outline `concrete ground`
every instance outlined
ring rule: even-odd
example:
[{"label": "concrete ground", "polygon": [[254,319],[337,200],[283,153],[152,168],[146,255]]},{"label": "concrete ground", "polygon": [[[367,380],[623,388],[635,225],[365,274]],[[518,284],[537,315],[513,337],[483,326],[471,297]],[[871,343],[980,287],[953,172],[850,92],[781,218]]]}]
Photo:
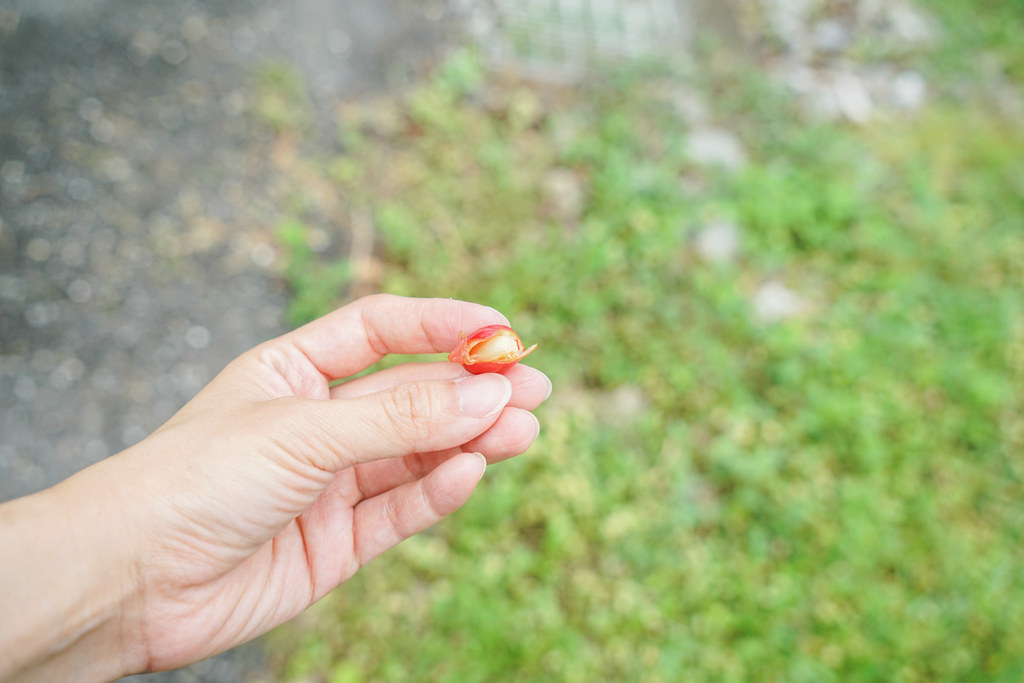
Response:
[{"label": "concrete ground", "polygon": [[[406,78],[437,50],[449,24],[444,3],[302,0],[286,3],[252,0],[165,2],[157,0],[0,0],[0,501],[34,492],[138,441],[166,420],[236,354],[284,331],[283,310],[288,297],[275,273],[273,171],[266,162],[272,135],[250,115],[253,70],[269,61],[288,63],[305,77],[318,110],[326,114],[339,97],[380,89]],[[152,681],[268,681],[258,644],[175,672],[145,677]]]}]

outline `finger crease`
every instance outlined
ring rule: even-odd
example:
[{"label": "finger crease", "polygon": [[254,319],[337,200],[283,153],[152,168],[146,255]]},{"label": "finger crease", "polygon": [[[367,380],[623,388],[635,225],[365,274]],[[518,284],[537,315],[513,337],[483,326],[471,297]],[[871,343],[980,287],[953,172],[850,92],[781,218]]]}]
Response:
[{"label": "finger crease", "polygon": [[400,517],[399,507],[389,496],[385,503],[385,516],[387,519],[397,543],[405,538],[400,527],[399,517]]},{"label": "finger crease", "polygon": [[419,490],[419,496],[425,508],[430,511],[437,520],[443,516],[431,500],[431,497],[427,495],[426,488],[421,481],[418,486]]},{"label": "finger crease", "polygon": [[309,604],[312,604],[315,600],[317,592],[313,557],[307,537],[305,526],[300,515],[295,520],[298,532],[302,545],[303,552],[306,562],[310,589]]},{"label": "finger crease", "polygon": [[366,310],[360,307],[359,312],[361,327],[364,333],[367,345],[375,353],[380,356],[384,356],[388,354],[388,350],[377,335],[373,332],[373,328],[369,323],[366,316]]}]

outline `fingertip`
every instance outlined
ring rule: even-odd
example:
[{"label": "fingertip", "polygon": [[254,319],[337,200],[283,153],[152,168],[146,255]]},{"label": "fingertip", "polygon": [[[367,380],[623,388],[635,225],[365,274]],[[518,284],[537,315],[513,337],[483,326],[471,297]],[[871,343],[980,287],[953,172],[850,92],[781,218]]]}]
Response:
[{"label": "fingertip", "polygon": [[452,513],[467,502],[481,479],[486,468],[486,460],[482,454],[475,452],[463,452],[451,458],[438,467],[424,479],[425,493],[432,502],[433,509],[442,517]]},{"label": "fingertip", "polygon": [[539,435],[540,429],[539,421],[531,412],[516,408],[506,408],[496,423],[480,436],[471,440],[464,445],[465,449],[485,453],[489,465],[521,454],[529,450]]},{"label": "fingertip", "polygon": [[450,467],[456,467],[460,468],[468,475],[475,473],[475,478],[478,482],[482,477],[486,470],[487,464],[487,459],[481,452],[464,452],[448,460],[446,464]]},{"label": "fingertip", "polygon": [[529,365],[519,363],[508,370],[505,375],[513,384],[515,388],[510,405],[528,410],[534,410],[549,398],[552,391],[552,383],[545,373]]},{"label": "fingertip", "polygon": [[480,465],[480,474],[481,478],[486,471],[487,465],[487,459],[483,454],[478,452],[471,453],[478,459]]},{"label": "fingertip", "polygon": [[472,418],[484,418],[496,414],[509,403],[512,395],[512,385],[508,378],[496,373],[486,373],[478,375],[472,375],[454,380],[458,393],[458,403],[460,411],[465,415]]},{"label": "fingertip", "polygon": [[484,308],[492,312],[501,319],[501,323],[507,326],[511,326],[508,318],[502,313],[495,308],[488,306],[484,306]]},{"label": "fingertip", "polygon": [[531,412],[527,411],[526,413],[532,420],[535,425],[535,429],[533,437],[530,441],[531,444],[540,436],[541,426],[538,418]]}]

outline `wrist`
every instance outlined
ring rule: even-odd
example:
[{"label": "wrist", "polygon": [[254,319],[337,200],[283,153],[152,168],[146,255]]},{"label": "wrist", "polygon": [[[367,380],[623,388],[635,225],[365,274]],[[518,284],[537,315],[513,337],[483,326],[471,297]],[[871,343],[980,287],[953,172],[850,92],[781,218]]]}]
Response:
[{"label": "wrist", "polygon": [[135,645],[139,583],[132,556],[128,511],[120,507],[121,495],[108,489],[117,478],[100,472],[115,464],[106,460],[45,491],[0,506],[0,540],[10,561],[0,574],[0,681],[13,674],[14,680],[112,680],[146,666],[144,649]]}]

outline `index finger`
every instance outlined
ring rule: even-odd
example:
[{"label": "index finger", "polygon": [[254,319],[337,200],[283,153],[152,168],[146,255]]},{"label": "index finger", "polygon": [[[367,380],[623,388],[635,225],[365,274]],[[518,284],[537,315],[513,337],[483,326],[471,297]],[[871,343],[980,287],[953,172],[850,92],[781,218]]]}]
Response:
[{"label": "index finger", "polygon": [[344,378],[362,370],[389,354],[412,354],[447,352],[456,346],[459,332],[469,332],[490,324],[508,324],[507,319],[497,310],[483,305],[451,299],[431,298],[410,298],[384,294],[377,294],[360,299],[301,327],[271,343],[289,346],[301,352],[321,374],[331,380]]}]

